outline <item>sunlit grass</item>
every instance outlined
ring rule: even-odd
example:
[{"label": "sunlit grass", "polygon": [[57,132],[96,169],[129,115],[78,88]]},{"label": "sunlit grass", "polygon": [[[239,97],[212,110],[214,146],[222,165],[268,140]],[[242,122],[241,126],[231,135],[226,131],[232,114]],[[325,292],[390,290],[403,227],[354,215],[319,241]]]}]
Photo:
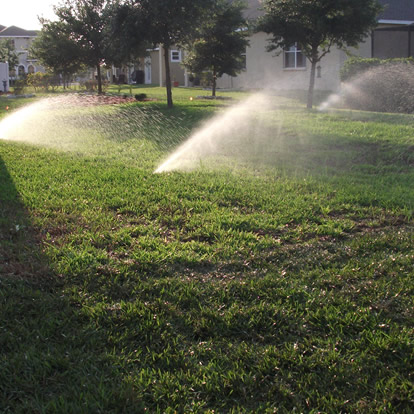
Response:
[{"label": "sunlit grass", "polygon": [[[153,174],[156,165],[205,121],[226,108],[228,103],[186,99],[191,90],[175,90],[175,109],[167,110],[161,88],[147,88],[145,93],[157,100],[120,106],[57,110],[70,126],[71,133],[57,125],[45,127],[62,145],[0,141],[0,412],[27,412],[84,413],[199,412],[267,413],[276,412],[382,412],[409,413],[413,403],[413,294],[414,127],[413,117],[345,111],[328,113],[308,112],[287,98],[274,98],[274,107],[262,118],[263,146],[242,159],[229,153],[214,164],[201,159],[199,167],[188,173]],[[143,123],[130,122],[144,110]]]}]

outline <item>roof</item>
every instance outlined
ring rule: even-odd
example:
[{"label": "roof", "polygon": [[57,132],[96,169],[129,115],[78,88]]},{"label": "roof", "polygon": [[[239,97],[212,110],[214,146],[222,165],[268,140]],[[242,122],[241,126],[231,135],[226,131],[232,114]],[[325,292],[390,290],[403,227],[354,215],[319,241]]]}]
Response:
[{"label": "roof", "polygon": [[20,28],[16,26],[10,26],[8,27],[0,26],[0,37],[34,37],[38,35],[38,31],[34,30],[27,30]]},{"label": "roof", "polygon": [[[380,4],[384,7],[384,11],[379,15],[379,20],[396,21],[400,22],[407,21],[414,21],[414,0],[378,0]],[[260,10],[262,6],[261,0],[247,0],[248,7],[245,12],[245,16],[249,19],[254,19],[258,17],[264,13]]]},{"label": "roof", "polygon": [[379,19],[382,20],[410,21],[414,21],[414,0],[379,0],[379,3],[384,7],[384,11],[380,14]]}]

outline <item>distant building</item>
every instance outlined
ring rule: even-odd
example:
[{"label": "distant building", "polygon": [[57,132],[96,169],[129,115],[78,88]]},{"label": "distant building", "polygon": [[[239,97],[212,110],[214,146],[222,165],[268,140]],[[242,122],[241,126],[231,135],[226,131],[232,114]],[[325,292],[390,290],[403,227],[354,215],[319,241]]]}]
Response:
[{"label": "distant building", "polygon": [[[310,65],[297,44],[293,45],[278,55],[266,51],[268,39],[272,36],[262,32],[253,34],[249,39],[250,44],[246,51],[246,69],[236,77],[225,75],[218,80],[218,87],[225,88],[274,88],[284,90],[307,90],[310,76]],[[374,57],[383,59],[412,57],[414,53],[414,0],[378,0],[385,10],[378,16],[378,26],[367,39],[356,48],[349,50],[353,55],[368,58]],[[315,84],[315,90],[334,91],[340,89],[340,70],[348,55],[334,46],[330,52],[319,62]],[[246,17],[253,20],[261,15],[261,0],[248,0],[248,8],[246,12]]]},{"label": "distant building", "polygon": [[[114,83],[119,83],[156,84],[161,86],[165,86],[166,80],[166,72],[164,55],[165,51],[162,46],[158,45],[157,47],[147,50],[147,57],[138,59],[136,63],[120,67],[112,66],[108,79]],[[182,65],[185,52],[177,47],[173,46],[169,51],[169,61],[171,80],[174,86],[183,86],[188,84],[187,75]]]},{"label": "distant building", "polygon": [[379,17],[379,24],[377,29],[372,33],[371,44],[371,56],[376,58],[385,59],[391,58],[414,57],[414,0],[379,0],[383,6],[384,10]]},{"label": "distant building", "polygon": [[0,40],[11,39],[14,45],[15,51],[18,55],[19,60],[19,64],[14,68],[9,67],[9,77],[12,82],[20,76],[31,73],[40,72],[45,72],[45,68],[39,64],[37,60],[30,56],[29,50],[32,42],[38,36],[38,32],[34,30],[27,30],[14,26],[7,27],[0,25]]},{"label": "distant building", "polygon": [[[217,87],[227,89],[261,89],[266,88],[308,90],[310,65],[297,43],[276,56],[266,51],[270,35],[260,32],[251,35],[249,39],[250,43],[245,54],[246,68],[236,77],[225,75],[218,79]],[[349,50],[353,55],[369,58],[390,58],[414,56],[414,0],[378,0],[385,8],[378,18],[378,26],[358,48]],[[109,81],[115,83],[136,83],[165,85],[166,78],[163,47],[159,46],[148,51],[148,55],[133,64],[117,67],[113,66],[103,71],[103,76]],[[12,39],[19,57],[19,65],[15,68],[9,68],[11,81],[21,75],[45,70],[28,52],[32,41],[37,35],[37,31],[24,30],[15,26],[5,27],[0,25],[0,39]],[[340,89],[340,69],[349,56],[345,52],[334,47],[319,63],[315,82],[315,90],[334,91]],[[192,86],[191,77],[181,65],[185,52],[173,46],[168,55],[171,73],[171,80],[175,86]],[[255,20],[262,14],[262,0],[247,0],[248,7],[245,12],[246,19]],[[94,76],[92,71],[87,77]]]},{"label": "distant building", "polygon": [[[252,34],[249,38],[250,44],[246,49],[244,56],[246,64],[244,70],[235,77],[224,75],[218,79],[217,86],[223,89],[257,89],[272,88],[282,90],[308,90],[310,75],[310,65],[297,43],[278,55],[266,51],[266,46],[271,35],[260,32]],[[407,57],[414,56],[414,0],[378,0],[385,10],[378,16],[378,26],[358,48],[348,50],[352,55],[367,58],[373,57],[382,59]],[[336,47],[332,47],[331,52],[324,57],[318,64],[315,82],[315,89],[325,91],[337,91],[340,87],[340,70],[349,55]],[[165,85],[165,69],[162,46],[150,50],[145,62],[141,62],[140,68],[144,73],[142,83]],[[186,52],[178,49],[170,51],[171,81],[177,85],[192,86],[191,77],[182,66],[182,56]],[[244,13],[248,20],[253,21],[262,15],[262,0],[247,0],[247,8]]]}]

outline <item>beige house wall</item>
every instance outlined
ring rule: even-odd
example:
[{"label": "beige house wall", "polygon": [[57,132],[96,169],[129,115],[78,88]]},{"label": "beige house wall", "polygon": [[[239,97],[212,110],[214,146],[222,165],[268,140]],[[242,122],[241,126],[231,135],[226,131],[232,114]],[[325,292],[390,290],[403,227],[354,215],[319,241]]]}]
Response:
[{"label": "beige house wall", "polygon": [[[150,52],[151,64],[152,80],[152,84],[156,84],[160,85],[160,63],[162,68],[162,86],[165,86],[166,78],[165,64],[164,55],[164,49],[160,49],[162,54],[161,59],[159,54],[160,52],[158,48]],[[171,81],[174,82],[178,82],[180,86],[184,86],[185,82],[185,72],[183,67],[181,63],[171,61],[171,51],[169,51],[169,58]],[[184,53],[185,52],[181,51],[181,56],[183,60],[184,57]],[[177,49],[172,48],[173,51]]]},{"label": "beige house wall", "polygon": [[[291,90],[305,90],[308,88],[310,79],[310,64],[308,60],[306,68],[290,69],[292,68],[284,68],[284,58],[283,53],[269,52],[266,51],[269,35],[262,33],[256,33],[250,39],[250,44],[246,51],[246,70],[236,77],[232,77],[225,75],[218,80],[218,87],[224,89],[268,89]],[[325,56],[318,65],[320,76],[315,78],[315,89],[329,91],[338,91],[340,84],[339,73],[342,65],[348,57],[346,53],[336,48],[332,48],[330,53]],[[353,55],[366,57],[370,57],[371,51],[371,42],[369,39],[357,49],[351,49],[349,52]]]},{"label": "beige house wall", "polygon": [[[184,86],[185,80],[184,72],[185,74],[185,72],[183,67],[181,63],[177,63],[173,62],[170,61],[171,78],[172,82],[178,82],[180,86]],[[165,84],[165,79],[164,82]]]},{"label": "beige house wall", "polygon": [[159,73],[160,72],[159,67],[159,51],[157,50],[153,50],[155,51],[151,51],[149,55],[151,60],[151,80],[152,84],[160,84],[160,80]]},{"label": "beige house wall", "polygon": [[[33,72],[45,72],[45,68],[39,64],[37,60],[30,57],[29,50],[34,39],[34,37],[30,37],[8,36],[3,39],[13,39],[14,43],[15,50],[18,55],[19,65],[24,67],[24,71],[26,74],[29,73],[29,69],[33,70]],[[10,76],[13,76],[13,68],[9,68]],[[16,73],[18,73],[17,70],[19,68],[16,68]],[[0,37],[0,40],[4,38]]]}]

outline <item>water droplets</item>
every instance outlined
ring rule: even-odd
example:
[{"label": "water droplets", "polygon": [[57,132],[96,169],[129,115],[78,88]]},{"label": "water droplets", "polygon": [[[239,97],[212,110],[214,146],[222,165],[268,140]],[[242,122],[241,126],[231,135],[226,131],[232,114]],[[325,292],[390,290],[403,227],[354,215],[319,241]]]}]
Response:
[{"label": "water droplets", "polygon": [[[155,170],[156,174],[176,170],[190,170],[210,163],[217,163],[226,164],[232,159],[251,159],[263,151],[267,151],[267,147],[263,145],[270,131],[264,127],[266,115],[266,109],[270,108],[270,98],[264,94],[256,94],[217,115],[194,133]],[[273,134],[278,135],[278,128],[272,130]]]}]

